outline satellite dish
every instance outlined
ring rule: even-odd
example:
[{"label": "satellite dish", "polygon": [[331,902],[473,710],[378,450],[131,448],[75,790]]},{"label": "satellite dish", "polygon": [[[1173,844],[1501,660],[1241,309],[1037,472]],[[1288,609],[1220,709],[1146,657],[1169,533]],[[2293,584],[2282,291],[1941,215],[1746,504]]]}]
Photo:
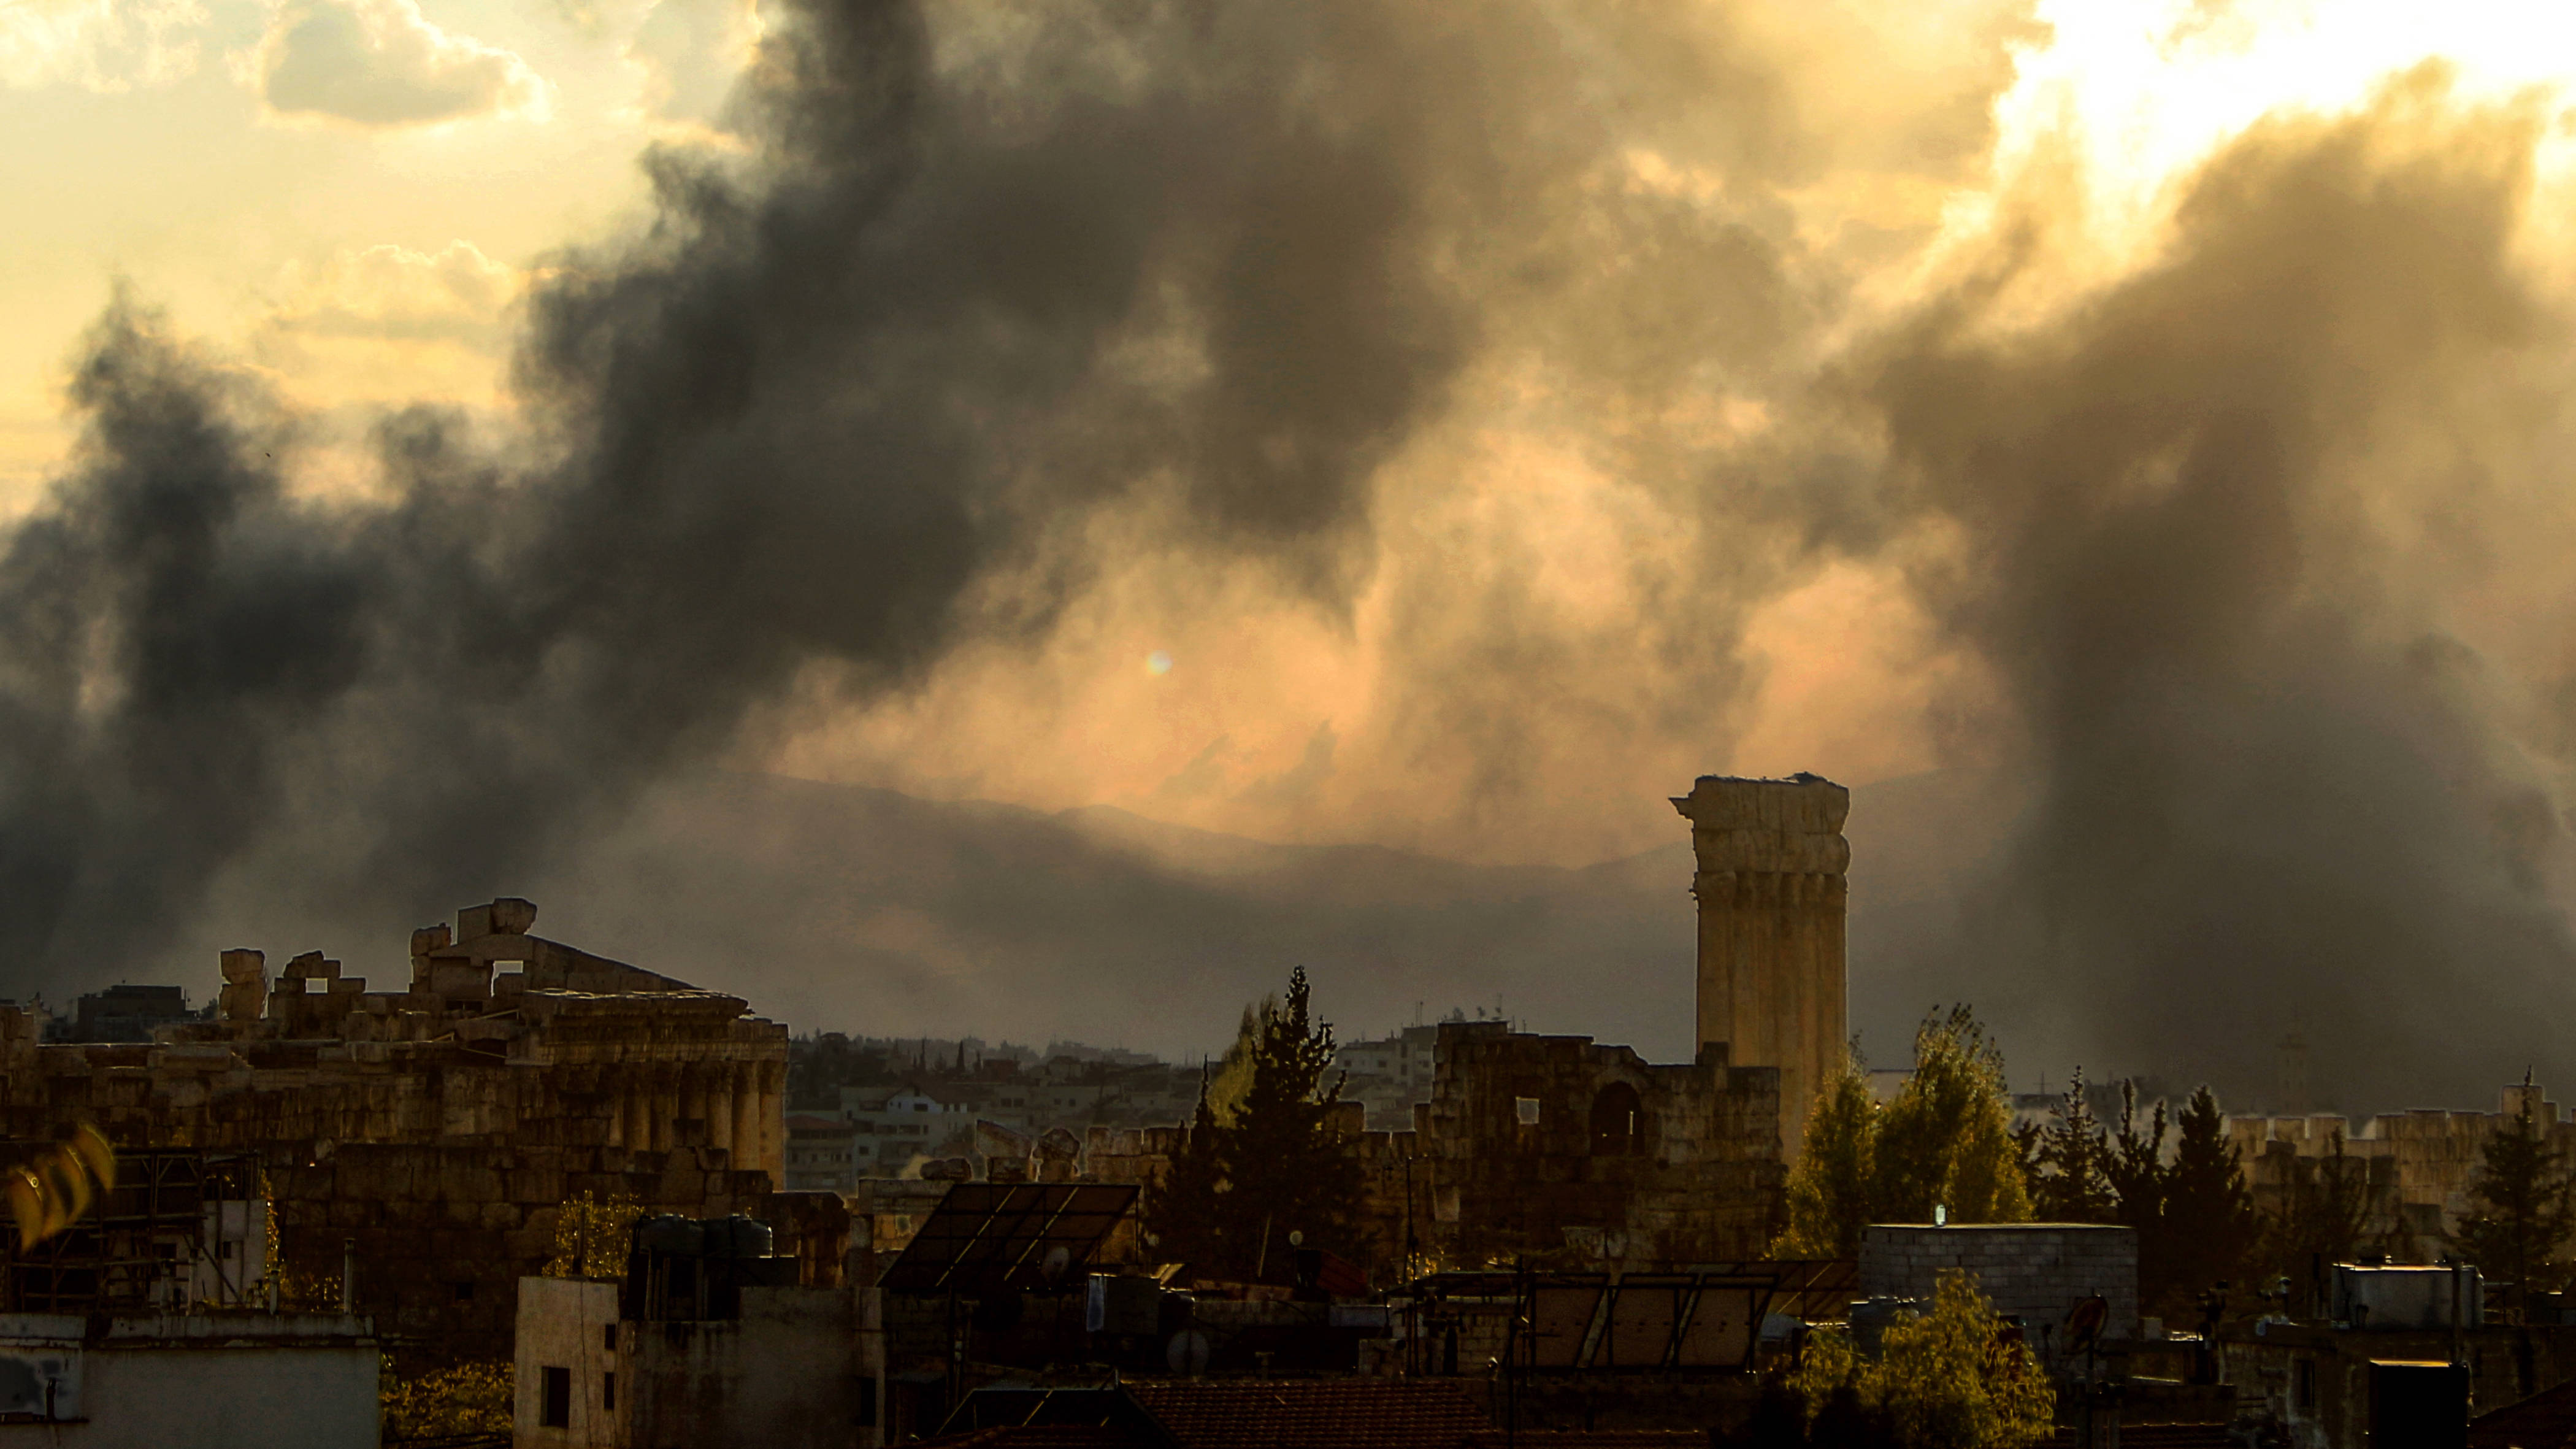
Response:
[{"label": "satellite dish", "polygon": [[1071,1250],[1065,1245],[1059,1244],[1049,1248],[1041,1262],[1041,1273],[1046,1282],[1053,1283],[1061,1280],[1071,1265]]},{"label": "satellite dish", "polygon": [[1168,1342],[1166,1355],[1167,1365],[1173,1373],[1194,1377],[1205,1373],[1212,1354],[1212,1345],[1207,1335],[1199,1329],[1191,1328],[1176,1332]]}]

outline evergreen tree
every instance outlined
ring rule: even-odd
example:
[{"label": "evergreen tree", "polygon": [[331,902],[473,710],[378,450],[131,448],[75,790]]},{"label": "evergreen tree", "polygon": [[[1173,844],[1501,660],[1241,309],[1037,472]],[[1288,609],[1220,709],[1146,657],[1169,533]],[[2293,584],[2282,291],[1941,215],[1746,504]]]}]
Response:
[{"label": "evergreen tree", "polygon": [[2082,1223],[2113,1221],[2115,1199],[2109,1176],[2113,1155],[2088,1101],[2081,1067],[2077,1067],[2042,1136],[2041,1159],[2046,1169],[2033,1194],[2033,1209],[2043,1220]]},{"label": "evergreen tree", "polygon": [[1855,1052],[1819,1095],[1804,1130],[1800,1159],[1786,1186],[1788,1225],[1770,1249],[1774,1259],[1850,1259],[1857,1255],[1859,1229],[1870,1216],[1871,1165],[1879,1111]]},{"label": "evergreen tree", "polygon": [[1964,1003],[1946,1015],[1928,1014],[1915,1036],[1915,1072],[1879,1116],[1871,1165],[1870,1207],[1878,1222],[1930,1223],[1935,1206],[1945,1207],[1949,1221],[1972,1223],[2028,1221],[2031,1208],[2012,1131],[2001,1055]]},{"label": "evergreen tree", "polygon": [[[1248,1089],[1233,1126],[1228,1176],[1241,1194],[1234,1227],[1244,1234],[1231,1253],[1239,1268],[1248,1249],[1252,1267],[1263,1271],[1286,1260],[1289,1232],[1300,1232],[1307,1246],[1332,1248],[1353,1256],[1363,1187],[1360,1165],[1352,1146],[1333,1131],[1331,1121],[1342,1083],[1323,1084],[1336,1050],[1331,1026],[1311,1019],[1309,982],[1302,966],[1295,969],[1285,1001],[1261,1013],[1261,1034]],[[1264,1224],[1256,1229],[1250,1217],[1257,1209]]]},{"label": "evergreen tree", "polygon": [[2163,1160],[2168,1121],[2164,1102],[2156,1102],[2143,1131],[2139,1124],[2136,1082],[2123,1080],[2120,1122],[2111,1139],[2104,1172],[2116,1204],[2113,1219],[2137,1231],[2142,1292],[2153,1298],[2146,1285],[2166,1269],[2172,1256],[2167,1212],[2172,1173]]},{"label": "evergreen tree", "polygon": [[1354,1255],[1363,1186],[1359,1159],[1331,1125],[1341,1083],[1324,1083],[1335,1049],[1330,1025],[1312,1020],[1310,987],[1302,967],[1295,969],[1285,1001],[1270,997],[1248,1012],[1252,1040],[1240,1059],[1241,1098],[1227,1115],[1217,1101],[1228,1074],[1222,1070],[1204,1082],[1194,1120],[1164,1179],[1146,1206],[1146,1229],[1156,1237],[1155,1253],[1165,1261],[1183,1260],[1210,1275],[1279,1277],[1291,1259],[1290,1233],[1301,1234],[1304,1244]]},{"label": "evergreen tree", "polygon": [[2260,1226],[2238,1151],[2228,1137],[2225,1118],[2212,1091],[2205,1084],[2197,1089],[2179,1116],[2175,1159],[2166,1175],[2161,1250],[2154,1261],[2141,1254],[2142,1301],[2176,1320],[2186,1315],[2195,1296],[2237,1277],[2257,1241]]},{"label": "evergreen tree", "polygon": [[2554,1287],[2563,1275],[2561,1250],[2576,1222],[2576,1184],[2561,1153],[2547,1140],[2526,1094],[2514,1119],[2501,1131],[2490,1135],[2482,1147],[2480,1167],[2468,1190],[2472,1208],[2451,1238],[2455,1248],[2489,1280],[2510,1283],[2513,1302],[2518,1310],[2535,1288]]},{"label": "evergreen tree", "polygon": [[1210,1272],[1230,1257],[1222,1232],[1229,1219],[1227,1198],[1232,1188],[1225,1175],[1226,1133],[1213,1111],[1208,1073],[1203,1065],[1197,1107],[1162,1180],[1148,1188],[1142,1210],[1143,1224],[1155,1261],[1193,1263]]}]

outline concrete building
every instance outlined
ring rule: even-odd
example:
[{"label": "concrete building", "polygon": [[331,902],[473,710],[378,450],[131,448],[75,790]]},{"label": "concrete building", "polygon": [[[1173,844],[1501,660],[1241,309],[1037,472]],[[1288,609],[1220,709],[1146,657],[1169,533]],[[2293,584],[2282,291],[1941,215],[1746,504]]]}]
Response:
[{"label": "concrete building", "polygon": [[1849,844],[1841,833],[1850,805],[1846,788],[1803,772],[1783,781],[1701,776],[1690,794],[1671,802],[1691,822],[1696,868],[1692,889],[1698,904],[1696,1042],[1725,1045],[1731,1066],[1778,1068],[1779,1135],[1786,1155],[1794,1162],[1813,1097],[1848,1052],[1845,923]]},{"label": "concrete building", "polygon": [[1860,1291],[1865,1298],[1931,1300],[1942,1272],[1961,1269],[1973,1275],[1998,1314],[2020,1320],[2031,1344],[2053,1363],[2064,1357],[2067,1317],[2078,1301],[2099,1295],[2108,1303],[2102,1338],[2129,1340],[2139,1332],[2137,1231],[2114,1225],[2047,1223],[1948,1225],[1873,1225],[1862,1228],[1859,1256]]},{"label": "concrete building", "polygon": [[760,1255],[735,1256],[713,1244],[729,1225],[684,1223],[691,1244],[676,1253],[647,1249],[654,1225],[639,1230],[637,1267],[622,1279],[530,1278],[518,1285],[514,1359],[513,1441],[517,1449],[869,1449],[883,1442],[878,1409],[884,1401],[884,1356],[878,1291],[841,1285],[837,1263]]},{"label": "concrete building", "polygon": [[407,989],[377,991],[318,952],[297,957],[272,976],[258,950],[223,952],[224,983],[214,1020],[161,1027],[152,1044],[39,1044],[34,1014],[0,1007],[0,1138],[39,1143],[94,1122],[124,1151],[174,1144],[250,1158],[276,1206],[284,1285],[335,1284],[351,1250],[360,1262],[357,1305],[404,1346],[440,1358],[506,1356],[516,1282],[551,1256],[557,1208],[583,1192],[706,1217],[758,1208],[783,1179],[785,1028],[749,1015],[743,1000],[529,934],[537,908],[506,898],[460,911],[456,923],[411,933]]},{"label": "concrete building", "polygon": [[379,1348],[370,1321],[352,1315],[202,1312],[182,1315],[0,1315],[0,1442],[88,1449],[375,1449],[380,1435]]},{"label": "concrete building", "polygon": [[859,1148],[866,1135],[859,1130],[860,1125],[839,1116],[793,1113],[786,1118],[785,1188],[790,1191],[849,1192],[872,1165],[872,1144],[864,1162]]}]

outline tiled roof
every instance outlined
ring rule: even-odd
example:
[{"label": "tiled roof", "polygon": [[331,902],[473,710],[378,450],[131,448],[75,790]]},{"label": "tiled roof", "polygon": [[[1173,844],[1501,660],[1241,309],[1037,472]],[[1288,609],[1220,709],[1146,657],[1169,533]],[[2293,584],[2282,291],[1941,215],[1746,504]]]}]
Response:
[{"label": "tiled roof", "polygon": [[2467,1442],[2469,1449],[2568,1449],[2576,1444],[2576,1381],[2561,1384],[2474,1419],[2468,1427]]},{"label": "tiled roof", "polygon": [[1507,1445],[1532,1449],[1708,1449],[1708,1432],[1703,1428],[1522,1428],[1519,1434],[1505,1434],[1497,1428],[1481,1428],[1466,1439],[1466,1449],[1503,1449]]},{"label": "tiled roof", "polygon": [[[2119,1429],[2121,1449],[2236,1449],[2240,1442],[2230,1437],[2227,1425],[2219,1423],[2123,1425]],[[2060,1428],[2050,1443],[2057,1446],[2079,1446],[2078,1429]]]},{"label": "tiled roof", "polygon": [[1342,1379],[1299,1381],[1206,1381],[1127,1384],[1127,1391],[1183,1449],[1441,1449],[1458,1449],[1470,1436],[1491,1427],[1483,1408],[1462,1389],[1446,1381]]},{"label": "tiled roof", "polygon": [[1148,1440],[1137,1436],[1132,1430],[1114,1426],[1046,1425],[1041,1424],[989,1427],[912,1442],[920,1449],[1158,1449]]}]

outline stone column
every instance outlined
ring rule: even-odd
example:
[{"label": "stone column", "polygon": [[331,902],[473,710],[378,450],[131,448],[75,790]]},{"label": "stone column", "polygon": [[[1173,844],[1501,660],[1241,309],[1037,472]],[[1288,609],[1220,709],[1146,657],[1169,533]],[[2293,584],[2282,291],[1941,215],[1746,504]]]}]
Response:
[{"label": "stone column", "polygon": [[731,1062],[715,1061],[707,1065],[706,1112],[710,1145],[728,1151],[728,1163],[735,1143],[736,1074]]},{"label": "stone column", "polygon": [[742,1164],[747,1167],[756,1166],[770,1174],[774,1191],[785,1187],[783,1099],[784,1063],[765,1062],[757,1065],[757,1125],[760,1150],[757,1161]]},{"label": "stone column", "polygon": [[760,1074],[756,1064],[736,1063],[732,1065],[734,1114],[733,1141],[735,1150],[729,1165],[735,1170],[757,1170],[761,1168],[761,1107]]},{"label": "stone column", "polygon": [[1697,868],[1692,889],[1698,901],[1697,1040],[1701,1047],[1725,1042],[1732,1066],[1774,1066],[1780,1070],[1780,1124],[1783,1160],[1795,1162],[1812,1100],[1848,1050],[1845,919],[1849,846],[1841,832],[1849,807],[1849,791],[1820,777],[1801,773],[1783,781],[1701,776],[1690,795],[1672,801],[1691,823]]}]

